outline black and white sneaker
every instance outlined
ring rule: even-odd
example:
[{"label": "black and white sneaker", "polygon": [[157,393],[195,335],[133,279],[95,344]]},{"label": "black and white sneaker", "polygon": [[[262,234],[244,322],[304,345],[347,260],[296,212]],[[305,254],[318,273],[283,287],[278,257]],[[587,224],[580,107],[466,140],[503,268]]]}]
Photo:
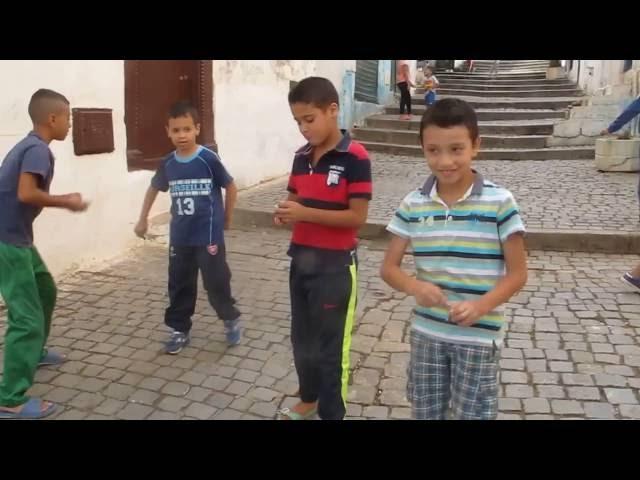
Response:
[{"label": "black and white sneaker", "polygon": [[187,334],[178,331],[174,331],[171,335],[169,339],[165,344],[165,353],[174,355],[179,353],[188,345],[190,341],[190,337],[188,333]]}]

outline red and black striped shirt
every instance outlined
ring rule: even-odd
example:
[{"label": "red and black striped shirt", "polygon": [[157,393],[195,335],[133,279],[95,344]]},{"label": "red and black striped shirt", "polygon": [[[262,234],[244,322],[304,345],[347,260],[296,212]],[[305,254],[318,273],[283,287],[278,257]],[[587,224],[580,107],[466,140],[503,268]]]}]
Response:
[{"label": "red and black striped shirt", "polygon": [[[312,166],[312,148],[309,144],[296,152],[287,190],[297,195],[301,204],[311,208],[330,210],[345,210],[349,208],[349,199],[354,198],[364,198],[370,200],[372,196],[371,164],[366,149],[360,144],[351,140],[349,134],[345,132],[342,139],[335,148],[322,156],[315,167]],[[357,229],[335,227],[306,222],[298,222],[294,225],[290,249],[288,253],[293,259],[303,255],[313,263],[350,263],[350,258],[357,245]]]}]

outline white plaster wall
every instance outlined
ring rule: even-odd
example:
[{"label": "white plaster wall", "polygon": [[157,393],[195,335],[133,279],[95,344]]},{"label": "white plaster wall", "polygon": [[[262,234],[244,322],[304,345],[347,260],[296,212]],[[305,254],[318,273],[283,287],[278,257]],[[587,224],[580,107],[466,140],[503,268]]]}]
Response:
[{"label": "white plaster wall", "polygon": [[[138,242],[132,232],[144,194],[152,176],[151,172],[128,172],[126,160],[126,132],[124,122],[124,64],[123,60],[25,61],[1,61],[0,87],[4,93],[0,101],[0,160],[32,127],[26,110],[30,96],[39,88],[52,88],[68,97],[72,107],[113,108],[115,152],[109,154],[74,156],[71,134],[64,142],[52,142],[51,147],[57,160],[52,194],[80,192],[92,201],[90,209],[81,215],[55,209],[46,209],[35,222],[36,243],[53,273],[110,258]],[[340,91],[344,71],[355,68],[355,60],[228,60],[214,60],[215,131],[221,157],[241,189],[289,173],[294,151],[305,142],[291,116],[287,98],[291,80],[298,81],[309,75],[327,76]],[[167,194],[160,194],[151,216],[168,211],[169,201]]]},{"label": "white plaster wall", "polygon": [[315,75],[327,78],[331,81],[339,92],[341,92],[344,74],[348,70],[355,72],[356,66],[356,60],[315,60],[316,66]]},{"label": "white plaster wall", "polygon": [[378,114],[384,113],[385,109],[383,105],[367,102],[355,101],[354,106],[353,122],[355,126],[360,127],[364,126],[367,117]]},{"label": "white plaster wall", "polygon": [[576,60],[569,76],[575,82],[589,95],[598,95],[609,94],[612,87],[624,83],[624,76],[622,72],[623,64],[623,60]]},{"label": "white plaster wall", "polygon": [[[109,154],[74,156],[71,133],[64,142],[52,142],[51,149],[56,157],[55,175],[51,189],[53,195],[78,191],[93,201],[88,211],[79,215],[56,209],[45,209],[35,222],[35,243],[54,275],[83,264],[103,260],[118,254],[138,241],[133,233],[133,227],[138,215],[142,200],[152,174],[148,172],[127,173],[124,115],[124,61],[84,60],[63,61],[51,60],[5,60],[0,63],[3,73],[0,77],[0,113],[0,160],[4,157],[11,147],[28,133],[31,128],[27,107],[31,95],[39,88],[50,88],[63,94],[71,101],[71,107],[113,108],[115,152]],[[168,209],[168,197],[161,194],[151,215]]]},{"label": "white plaster wall", "polygon": [[[588,145],[594,145],[600,136],[600,132],[610,124],[619,114],[635,94],[638,89],[637,82],[638,72],[633,69],[626,74],[622,72],[624,62],[620,60],[583,60],[576,61],[568,77],[577,82],[587,95],[591,95],[586,105],[572,108],[569,119],[554,125],[554,134],[547,142],[549,146]],[[633,124],[623,130],[630,129],[634,131]],[[578,80],[578,65],[580,61],[580,74]]]},{"label": "white plaster wall", "polygon": [[308,76],[316,74],[316,63],[312,60],[213,60],[214,82],[215,134],[221,158],[240,188],[245,188],[263,181],[283,175],[290,171],[293,154],[304,142],[290,111],[287,99],[291,80],[298,81]]}]

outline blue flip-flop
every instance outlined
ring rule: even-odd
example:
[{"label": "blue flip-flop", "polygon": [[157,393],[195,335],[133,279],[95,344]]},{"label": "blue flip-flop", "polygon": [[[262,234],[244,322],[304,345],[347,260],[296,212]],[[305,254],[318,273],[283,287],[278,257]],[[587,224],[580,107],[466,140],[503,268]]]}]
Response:
[{"label": "blue flip-flop", "polygon": [[56,410],[57,405],[52,402],[46,410],[42,411],[42,407],[43,399],[32,397],[23,405],[23,407],[19,412],[0,411],[0,419],[40,419],[48,416]]},{"label": "blue flip-flop", "polygon": [[61,364],[65,362],[66,358],[65,356],[52,350],[48,350],[45,355],[41,358],[38,364],[38,367],[45,366],[56,366]]}]

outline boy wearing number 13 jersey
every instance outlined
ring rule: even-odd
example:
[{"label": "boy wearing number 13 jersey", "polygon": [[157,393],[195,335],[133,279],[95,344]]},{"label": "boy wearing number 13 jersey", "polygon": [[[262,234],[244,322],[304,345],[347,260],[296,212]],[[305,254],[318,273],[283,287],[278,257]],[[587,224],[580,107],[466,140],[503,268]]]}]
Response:
[{"label": "boy wearing number 13 jersey", "polygon": [[[240,341],[239,311],[235,306],[230,287],[231,273],[226,260],[223,228],[229,227],[237,193],[235,184],[216,153],[196,143],[200,128],[197,110],[183,101],[173,106],[169,114],[167,132],[176,149],[164,159],[153,178],[144,200],[140,219],[134,231],[137,235],[144,238],[148,228],[147,217],[159,191],[169,191],[171,196],[171,213],[168,287],[170,302],[165,314],[165,323],[174,330],[165,346],[165,353],[176,354],[188,345],[197,295],[197,276],[200,269],[210,304],[224,323],[227,342],[231,345],[237,345]],[[221,191],[223,187],[226,191],[224,204]]]}]

